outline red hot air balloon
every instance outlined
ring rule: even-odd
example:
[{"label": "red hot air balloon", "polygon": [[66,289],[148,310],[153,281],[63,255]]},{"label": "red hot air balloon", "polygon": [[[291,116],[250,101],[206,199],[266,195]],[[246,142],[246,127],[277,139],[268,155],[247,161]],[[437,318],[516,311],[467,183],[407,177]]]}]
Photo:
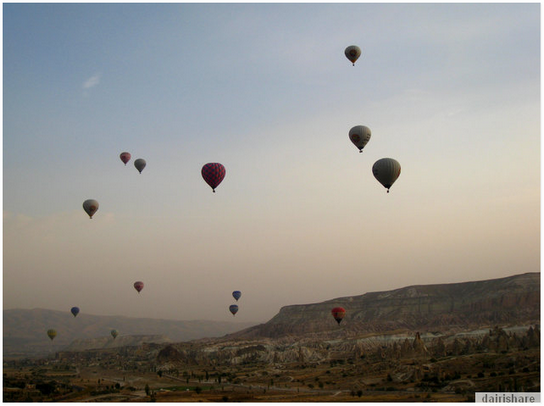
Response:
[{"label": "red hot air balloon", "polygon": [[206,182],[212,189],[215,194],[215,188],[221,183],[225,176],[226,172],[225,168],[222,164],[218,163],[208,163],[202,167],[201,173],[203,178]]},{"label": "red hot air balloon", "polygon": [[140,281],[138,281],[134,283],[134,287],[137,291],[139,294],[141,291],[144,287],[144,283]]},{"label": "red hot air balloon", "polygon": [[125,165],[126,165],[131,158],[131,154],[127,152],[123,152],[120,154],[120,158]]},{"label": "red hot air balloon", "polygon": [[344,308],[340,307],[334,307],[331,312],[333,317],[337,322],[339,325],[340,323],[344,317],[346,312]]}]

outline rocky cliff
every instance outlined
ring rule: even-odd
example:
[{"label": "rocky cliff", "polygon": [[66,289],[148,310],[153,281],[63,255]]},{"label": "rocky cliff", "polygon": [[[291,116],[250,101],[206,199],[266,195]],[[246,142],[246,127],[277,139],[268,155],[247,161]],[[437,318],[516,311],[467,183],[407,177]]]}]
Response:
[{"label": "rocky cliff", "polygon": [[[283,307],[278,314],[268,322],[234,334],[228,337],[241,339],[260,338],[275,338],[291,336],[310,336],[314,334],[329,338],[336,336],[340,330],[343,335],[370,334],[399,331],[409,332],[424,331],[452,332],[501,325],[528,325],[540,323],[540,273],[528,273],[504,278],[472,282],[432,285],[411,286],[386,292],[375,292],[357,296],[339,298],[317,304],[295,305]],[[331,308],[338,306],[346,308],[346,316],[339,327],[331,316]]]},{"label": "rocky cliff", "polygon": [[242,365],[261,364],[276,365],[293,363],[316,364],[338,360],[354,360],[363,358],[369,361],[398,361],[402,359],[411,359],[465,355],[477,353],[514,351],[540,347],[540,330],[538,326],[507,329],[497,327],[487,330],[472,331],[471,334],[438,334],[426,333],[378,335],[345,337],[340,336],[333,339],[321,338],[317,336],[307,337],[276,339],[227,340],[223,338],[189,343],[168,344],[158,354],[155,361],[158,368],[166,370],[180,366],[197,365],[204,367]]},{"label": "rocky cliff", "polygon": [[[291,363],[305,364],[362,359],[372,361],[387,360],[393,362],[403,359],[426,358],[489,352],[501,352],[540,347],[540,273],[529,273],[500,279],[452,284],[412,286],[391,291],[369,293],[359,296],[341,298],[315,304],[286,306],[267,323],[216,339],[207,339],[167,345],[156,359],[158,367],[167,370],[182,365],[216,366],[261,363],[272,365]],[[331,315],[331,309],[337,306],[345,307],[347,315],[339,326]]]}]

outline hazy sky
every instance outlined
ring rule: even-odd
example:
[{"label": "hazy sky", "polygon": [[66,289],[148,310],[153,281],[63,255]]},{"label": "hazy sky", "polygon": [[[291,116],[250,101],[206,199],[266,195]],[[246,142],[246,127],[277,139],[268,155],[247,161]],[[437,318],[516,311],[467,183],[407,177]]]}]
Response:
[{"label": "hazy sky", "polygon": [[[540,271],[540,4],[11,4],[3,4],[4,41],[3,80],[3,286],[4,308],[47,308],[67,311],[77,305],[85,313],[181,319],[234,320],[228,310],[233,289],[243,291],[235,321],[266,322],[285,305],[309,303],[420,284],[466,282]],[[388,194],[372,175],[372,163],[385,156],[398,159],[403,172]],[[202,165],[218,161],[226,167],[226,178],[214,193],[200,175]],[[362,155],[347,137],[354,125],[368,125],[373,135]],[[362,55],[354,67],[344,56],[344,49],[353,43],[361,47]],[[83,211],[82,201],[93,198],[101,204],[92,221]],[[133,165],[135,158],[146,158],[147,166],[140,175]],[[128,150],[134,158],[124,167],[118,154]],[[146,283],[139,296],[132,285],[138,279]]]}]

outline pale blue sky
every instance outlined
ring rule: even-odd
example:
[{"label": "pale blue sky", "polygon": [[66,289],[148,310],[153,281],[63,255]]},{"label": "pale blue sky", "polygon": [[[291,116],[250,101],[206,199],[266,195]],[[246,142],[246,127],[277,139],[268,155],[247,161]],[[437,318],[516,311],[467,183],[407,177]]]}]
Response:
[{"label": "pale blue sky", "polygon": [[[68,311],[73,305],[88,313],[185,319],[230,320],[231,291],[242,290],[238,320],[265,322],[285,306],[413,285],[487,279],[540,270],[540,4],[3,4],[4,308],[42,307]],[[398,159],[403,172],[389,193],[372,177],[372,163],[385,156]],[[214,195],[199,173],[206,162],[222,162],[227,176]],[[347,137],[350,127],[366,124],[373,135],[362,155]],[[100,210],[90,221],[80,205],[89,197],[100,201]],[[360,46],[363,54],[354,67],[344,56],[344,48],[353,44]],[[132,164],[136,158],[146,158],[147,166],[140,176]],[[118,156],[125,150],[134,157],[125,168]],[[139,296],[131,286],[138,279],[147,284]]]}]

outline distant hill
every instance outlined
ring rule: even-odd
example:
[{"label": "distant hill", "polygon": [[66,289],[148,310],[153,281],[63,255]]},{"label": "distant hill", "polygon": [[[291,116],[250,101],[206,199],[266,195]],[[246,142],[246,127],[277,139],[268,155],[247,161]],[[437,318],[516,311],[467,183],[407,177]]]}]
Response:
[{"label": "distant hill", "polygon": [[[3,358],[12,357],[39,356],[65,349],[71,344],[71,348],[86,349],[96,345],[100,348],[106,346],[131,345],[130,342],[141,344],[142,337],[128,339],[127,336],[146,336],[149,342],[177,342],[209,337],[218,337],[247,328],[255,323],[224,322],[196,320],[192,321],[181,321],[161,319],[135,318],[120,316],[103,316],[84,314],[80,313],[75,319],[69,311],[64,312],[44,309],[9,309],[3,311]],[[59,335],[51,342],[45,333],[49,328],[54,328]],[[115,341],[109,333],[113,329],[119,330],[119,335]]]},{"label": "distant hill", "polygon": [[[227,336],[224,340],[237,339],[280,338],[310,336],[325,338],[335,336],[341,330],[343,335],[384,334],[397,331],[414,332],[452,332],[496,326],[507,326],[540,324],[540,273],[527,273],[504,278],[472,282],[445,284],[411,286],[389,291],[368,293],[358,296],[344,297],[314,304],[292,305],[281,308],[279,313],[267,322]],[[346,315],[339,327],[331,315],[331,309],[337,306],[345,307]]]}]

